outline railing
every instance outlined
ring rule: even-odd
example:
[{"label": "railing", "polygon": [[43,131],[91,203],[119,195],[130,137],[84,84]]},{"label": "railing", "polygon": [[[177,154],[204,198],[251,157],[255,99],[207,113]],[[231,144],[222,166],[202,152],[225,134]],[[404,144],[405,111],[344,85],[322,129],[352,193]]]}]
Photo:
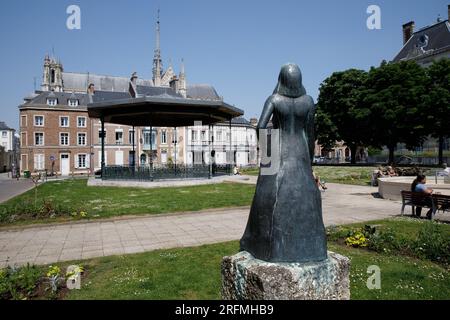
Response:
[{"label": "railing", "polygon": [[104,166],[102,180],[134,180],[147,181],[171,179],[204,178],[209,178],[209,165],[191,165],[171,164],[169,165],[153,165],[152,167],[148,165],[144,166]]}]

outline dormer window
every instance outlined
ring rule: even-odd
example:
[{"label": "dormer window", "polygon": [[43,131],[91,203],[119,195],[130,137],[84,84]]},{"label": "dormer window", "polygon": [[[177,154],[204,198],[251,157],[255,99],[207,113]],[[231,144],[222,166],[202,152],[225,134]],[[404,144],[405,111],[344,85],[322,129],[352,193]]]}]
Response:
[{"label": "dormer window", "polygon": [[69,99],[68,101],[68,105],[71,107],[77,107],[79,104],[79,100],[75,99]]},{"label": "dormer window", "polygon": [[59,103],[58,102],[56,98],[48,98],[47,101],[47,105],[51,106],[55,106]]}]

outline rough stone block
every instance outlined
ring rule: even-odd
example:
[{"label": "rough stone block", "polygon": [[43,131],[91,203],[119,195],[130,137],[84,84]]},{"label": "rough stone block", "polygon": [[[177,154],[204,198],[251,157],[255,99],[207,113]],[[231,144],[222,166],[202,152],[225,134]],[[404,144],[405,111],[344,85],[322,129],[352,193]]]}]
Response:
[{"label": "rough stone block", "polygon": [[222,298],[227,300],[350,300],[350,284],[349,280],[350,260],[346,257],[333,252],[328,252],[328,259],[322,262],[310,263],[271,263],[256,259],[248,252],[244,251],[230,257],[224,257],[222,263]]}]

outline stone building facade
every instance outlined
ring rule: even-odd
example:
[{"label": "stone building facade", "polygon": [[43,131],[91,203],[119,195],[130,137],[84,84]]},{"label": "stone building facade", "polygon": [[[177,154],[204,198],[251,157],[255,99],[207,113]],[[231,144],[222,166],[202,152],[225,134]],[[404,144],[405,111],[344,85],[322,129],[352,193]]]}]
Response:
[{"label": "stone building facade", "polygon": [[[91,174],[101,168],[101,124],[99,119],[88,118],[87,105],[92,102],[93,96],[98,101],[130,97],[132,91],[134,95],[142,94],[161,97],[169,95],[202,100],[218,100],[222,99],[212,86],[203,84],[187,84],[183,60],[178,76],[171,65],[164,71],[162,64],[160,45],[160,24],[158,19],[156,30],[156,46],[154,54],[152,79],[140,79],[135,72],[129,78],[85,73],[65,72],[61,61],[53,57],[46,56],[44,60],[41,90],[25,98],[23,104],[19,106],[20,114],[20,138],[21,144],[19,160],[21,172],[28,171],[34,172],[43,171],[60,175]],[[194,142],[191,135],[193,128],[166,128],[132,127],[105,122],[105,166],[126,166],[131,164],[142,165],[156,164],[165,165],[170,163],[191,164],[189,148]],[[256,164],[256,133],[254,126],[244,119],[233,120],[231,132],[234,149],[231,159],[235,159],[238,165],[247,165]],[[229,130],[225,123],[214,126],[213,132],[219,132]],[[206,164],[209,159],[205,151],[203,158]]]}]

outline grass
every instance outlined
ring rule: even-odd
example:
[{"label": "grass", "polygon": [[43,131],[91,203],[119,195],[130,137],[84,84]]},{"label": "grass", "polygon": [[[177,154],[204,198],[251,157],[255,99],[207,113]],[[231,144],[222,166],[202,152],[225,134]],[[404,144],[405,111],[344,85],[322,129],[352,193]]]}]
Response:
[{"label": "grass", "polygon": [[[358,185],[370,185],[370,182],[373,170],[377,168],[373,167],[361,167],[327,166],[314,166],[314,171],[318,174],[322,181],[334,183],[338,183]],[[259,168],[251,168],[242,170],[243,175],[244,174],[257,176],[259,173]]]},{"label": "grass", "polygon": [[[67,180],[63,181],[48,182],[38,187],[38,197],[41,204],[43,200],[52,202],[78,210],[87,211],[89,218],[103,218],[128,214],[155,214],[188,211],[196,211],[211,208],[233,207],[250,205],[254,194],[255,186],[246,184],[228,183],[195,186],[146,189],[134,188],[104,187],[87,187],[87,180]],[[34,203],[34,190],[31,190],[0,205],[0,211],[4,208],[18,206],[24,203]],[[64,216],[51,219],[42,220],[42,222],[70,220],[71,217]]]},{"label": "grass", "polygon": [[[81,262],[89,272],[83,282],[82,290],[70,292],[66,299],[220,299],[220,289],[221,283],[220,264],[223,256],[235,254],[239,249],[238,241],[229,242],[198,247],[165,250],[122,256],[105,257]],[[364,249],[353,248],[329,242],[329,250],[345,255],[351,259],[351,271],[350,275],[352,299],[450,299],[450,270],[441,265],[429,261],[396,254],[380,254]],[[412,239],[417,233],[422,223],[430,223],[403,219],[390,219],[379,221],[374,221],[369,224],[382,225],[404,233]],[[378,265],[381,270],[381,290],[369,290],[366,285],[368,277],[367,268],[372,265]],[[450,235],[450,225],[441,224],[440,228]]]},{"label": "grass", "polygon": [[[97,258],[81,261],[58,263],[63,273],[69,265],[75,264],[84,266],[86,273],[83,277],[81,290],[66,291],[57,297],[72,300],[118,299],[122,300],[141,299],[185,299],[189,300],[208,299],[220,299],[221,281],[221,272],[220,267],[223,256],[232,255],[239,251],[239,241],[228,242],[197,247],[160,250],[144,253]],[[450,269],[445,265],[437,264],[425,259],[420,259],[396,253],[378,253],[364,249],[350,247],[334,242],[329,242],[328,249],[346,256],[351,259],[350,282],[352,299],[362,300],[385,299],[389,300],[412,299],[426,299],[433,300],[450,298]],[[431,222],[400,218],[394,218],[385,220],[373,221],[367,224],[389,228],[412,240],[416,237],[422,226]],[[368,266],[377,265],[381,271],[381,290],[369,290],[366,285],[368,277],[372,274],[367,274]],[[450,224],[439,224],[440,231],[450,235]],[[43,275],[48,271],[48,266],[40,266],[37,273]],[[348,228],[362,226],[362,223],[343,226]],[[46,299],[46,296],[38,296],[34,299]]]}]

